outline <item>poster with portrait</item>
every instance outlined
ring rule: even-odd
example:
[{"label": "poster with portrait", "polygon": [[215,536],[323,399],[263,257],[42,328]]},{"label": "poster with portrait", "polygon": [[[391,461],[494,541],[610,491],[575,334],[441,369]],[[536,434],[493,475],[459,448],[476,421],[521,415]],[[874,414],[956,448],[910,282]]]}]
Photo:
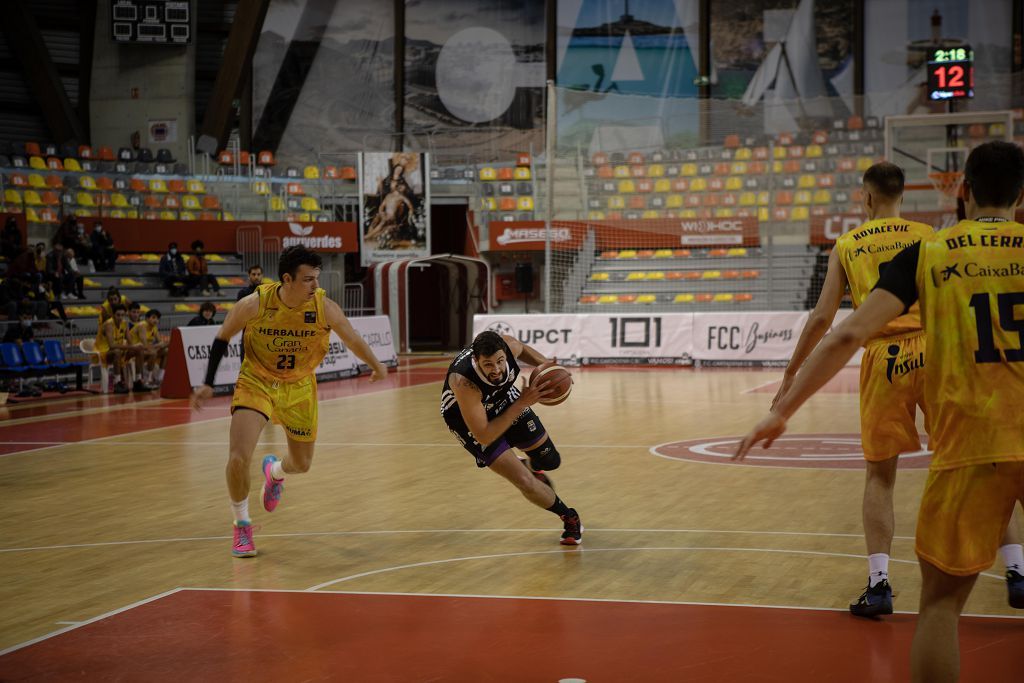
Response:
[{"label": "poster with portrait", "polygon": [[426,154],[407,152],[361,153],[360,158],[360,214],[361,264],[367,265],[397,258],[425,256],[430,254],[428,159]]}]

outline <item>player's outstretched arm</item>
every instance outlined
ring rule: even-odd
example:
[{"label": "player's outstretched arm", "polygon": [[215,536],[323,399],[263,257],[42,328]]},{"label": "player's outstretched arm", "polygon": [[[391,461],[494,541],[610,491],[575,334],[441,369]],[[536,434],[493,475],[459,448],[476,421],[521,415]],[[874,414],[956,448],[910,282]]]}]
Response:
[{"label": "player's outstretched arm", "polygon": [[834,248],[829,258],[826,275],[819,298],[802,331],[784,375],[783,381],[770,406],[775,407],[778,402],[790,389],[798,371],[809,355],[829,330],[840,306],[848,284],[845,270],[839,261],[838,250]]},{"label": "player's outstretched arm", "polygon": [[540,365],[548,360],[545,356],[535,349],[513,337],[508,335],[501,335],[515,358],[535,367]]},{"label": "player's outstretched arm", "polygon": [[190,398],[190,403],[193,409],[199,410],[204,402],[213,395],[213,383],[219,363],[227,349],[228,343],[232,337],[241,332],[249,321],[256,317],[259,311],[259,293],[254,293],[240,299],[226,316],[217,333],[212,345],[204,382],[200,387],[195,388]]},{"label": "player's outstretched arm", "polygon": [[331,299],[324,297],[324,310],[327,322],[330,326],[339,336],[346,345],[356,356],[370,367],[372,371],[370,381],[375,382],[385,379],[387,375],[387,369],[374,354],[372,350],[362,337],[353,327],[339,305]]},{"label": "player's outstretched arm", "polygon": [[781,398],[768,415],[749,432],[738,447],[733,459],[742,460],[757,442],[764,441],[766,448],[785,431],[786,422],[807,399],[815,393],[843,368],[861,345],[873,334],[894,318],[902,314],[906,307],[900,298],[886,290],[876,289],[867,298],[859,308],[818,345],[797,375],[790,390]]}]

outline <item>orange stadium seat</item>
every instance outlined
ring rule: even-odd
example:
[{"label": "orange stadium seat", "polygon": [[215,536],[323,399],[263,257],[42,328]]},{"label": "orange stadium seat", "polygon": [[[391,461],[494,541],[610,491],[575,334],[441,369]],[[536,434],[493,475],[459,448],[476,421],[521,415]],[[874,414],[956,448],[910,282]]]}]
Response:
[{"label": "orange stadium seat", "polygon": [[636,191],[639,193],[651,193],[654,189],[654,183],[652,180],[644,178],[636,181]]},{"label": "orange stadium seat", "polygon": [[215,195],[206,195],[202,197],[201,207],[205,209],[214,210],[218,210],[221,208],[218,197]]},{"label": "orange stadium seat", "polygon": [[505,212],[511,211],[515,211],[517,206],[516,198],[512,197],[499,197],[498,208],[499,210]]},{"label": "orange stadium seat", "polygon": [[633,195],[628,198],[627,203],[627,208],[634,210],[638,210],[643,209],[647,206],[644,197],[637,195]]},{"label": "orange stadium seat", "polygon": [[102,161],[108,161],[112,162],[116,160],[116,156],[113,150],[110,146],[101,146],[97,152],[97,157]]},{"label": "orange stadium seat", "polygon": [[183,180],[179,179],[172,179],[167,181],[167,191],[179,194],[184,194],[188,192],[187,186]]},{"label": "orange stadium seat", "polygon": [[49,206],[60,206],[60,198],[56,192],[52,191],[46,191],[41,194],[41,200],[44,205]]},{"label": "orange stadium seat", "polygon": [[647,176],[647,170],[645,165],[639,164],[630,167],[630,175],[635,178],[643,178]]},{"label": "orange stadium seat", "polygon": [[645,155],[640,152],[631,152],[628,156],[627,160],[629,164],[635,165],[640,164],[644,164],[646,161]]}]

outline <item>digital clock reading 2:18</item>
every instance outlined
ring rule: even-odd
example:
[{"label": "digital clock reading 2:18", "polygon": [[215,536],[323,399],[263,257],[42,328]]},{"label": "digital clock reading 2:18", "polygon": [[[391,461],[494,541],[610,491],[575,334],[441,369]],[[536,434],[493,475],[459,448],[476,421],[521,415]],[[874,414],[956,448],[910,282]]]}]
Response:
[{"label": "digital clock reading 2:18", "polygon": [[968,47],[958,47],[945,49],[937,48],[932,50],[928,62],[928,83],[929,99],[935,101],[971,98],[974,94],[973,50]]}]

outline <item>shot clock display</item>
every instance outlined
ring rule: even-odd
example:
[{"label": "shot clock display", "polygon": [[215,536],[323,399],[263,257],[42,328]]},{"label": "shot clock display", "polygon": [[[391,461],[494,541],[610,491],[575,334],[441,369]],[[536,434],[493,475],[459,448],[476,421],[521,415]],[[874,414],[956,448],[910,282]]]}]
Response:
[{"label": "shot clock display", "polygon": [[940,101],[970,98],[974,97],[974,70],[973,66],[974,52],[969,46],[937,47],[930,50],[927,64],[928,74],[928,96],[931,101]]}]

